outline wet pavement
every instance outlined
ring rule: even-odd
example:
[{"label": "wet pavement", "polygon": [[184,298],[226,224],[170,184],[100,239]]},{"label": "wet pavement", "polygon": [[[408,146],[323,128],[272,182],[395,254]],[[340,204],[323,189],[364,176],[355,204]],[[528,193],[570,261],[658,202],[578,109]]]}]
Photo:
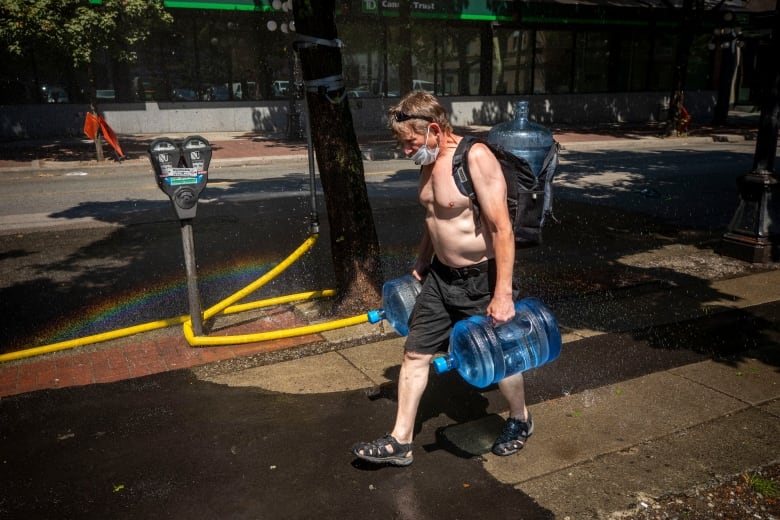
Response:
[{"label": "wet pavement", "polygon": [[[564,333],[564,351],[557,362],[527,373],[528,400],[537,428],[525,451],[502,459],[487,453],[507,406],[494,387],[480,392],[453,375],[433,377],[418,419],[414,464],[408,468],[380,467],[357,462],[348,451],[352,443],[381,436],[392,423],[402,342],[382,325],[363,325],[304,337],[228,347],[188,348],[179,326],[0,364],[0,478],[5,484],[0,499],[0,518],[444,518],[610,518],[616,512],[651,507],[654,498],[777,461],[780,450],[780,329],[780,271],[775,264],[754,266],[714,254],[711,232],[696,238],[669,232],[668,224],[592,205],[568,203],[562,211],[567,230],[552,228],[547,246],[527,255],[528,288],[552,303]],[[220,134],[206,137],[215,145],[215,161],[306,160],[304,149],[263,139]],[[648,130],[625,136],[588,132],[555,135],[570,150],[616,151],[639,147],[660,138]],[[11,169],[35,160],[40,168],[72,167],[72,162],[15,155],[0,146],[0,165]],[[695,146],[698,141],[744,137],[751,129],[735,127],[676,139],[675,146]],[[360,140],[364,156],[379,159],[394,153],[392,142],[379,138]],[[601,238],[603,259],[582,257],[582,245],[565,237],[581,237],[588,232]],[[306,322],[306,307],[284,306],[270,321],[288,326]],[[226,324],[222,334],[268,326],[267,318]],[[633,271],[617,262],[629,240],[637,240]],[[554,274],[545,270],[545,254],[561,258]],[[587,216],[588,226],[580,228],[574,215]]]}]

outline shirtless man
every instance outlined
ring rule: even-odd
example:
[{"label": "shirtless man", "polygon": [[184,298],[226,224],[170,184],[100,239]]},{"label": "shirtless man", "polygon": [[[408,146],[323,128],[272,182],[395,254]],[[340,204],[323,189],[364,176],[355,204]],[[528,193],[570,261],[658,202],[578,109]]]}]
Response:
[{"label": "shirtless man", "polygon": [[[406,153],[421,167],[418,192],[419,200],[425,211],[425,228],[412,274],[424,284],[410,317],[409,330],[399,377],[397,414],[394,427],[390,433],[372,442],[356,443],[351,452],[357,457],[371,462],[407,466],[413,462],[413,433],[420,400],[428,382],[429,366],[435,353],[447,349],[450,332],[456,321],[481,313],[491,317],[496,326],[514,318],[514,300],[517,296],[512,284],[515,249],[514,237],[506,202],[506,184],[498,161],[486,146],[474,143],[468,155],[469,169],[481,211],[481,226],[476,226],[470,200],[459,191],[453,178],[452,165],[454,151],[462,137],[455,135],[444,108],[434,96],[422,91],[415,91],[406,95],[389,111],[390,127]],[[492,450],[497,455],[510,455],[521,449],[533,431],[533,423],[525,404],[523,375],[519,373],[499,382],[498,387],[510,406],[509,417]]]}]

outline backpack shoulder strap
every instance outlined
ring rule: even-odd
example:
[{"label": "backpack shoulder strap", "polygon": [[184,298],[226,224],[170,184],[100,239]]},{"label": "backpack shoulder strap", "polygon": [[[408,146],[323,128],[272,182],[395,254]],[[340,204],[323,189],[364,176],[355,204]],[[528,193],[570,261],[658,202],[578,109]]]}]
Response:
[{"label": "backpack shoulder strap", "polygon": [[468,165],[468,153],[472,145],[476,142],[483,142],[472,136],[464,136],[459,143],[453,155],[452,168],[453,175],[456,185],[461,193],[469,198],[472,203],[476,225],[479,229],[481,221],[479,208]]},{"label": "backpack shoulder strap", "polygon": [[547,154],[544,160],[541,168],[541,172],[544,172],[553,165],[553,173],[557,165],[558,156],[560,145],[557,141],[554,141]]}]

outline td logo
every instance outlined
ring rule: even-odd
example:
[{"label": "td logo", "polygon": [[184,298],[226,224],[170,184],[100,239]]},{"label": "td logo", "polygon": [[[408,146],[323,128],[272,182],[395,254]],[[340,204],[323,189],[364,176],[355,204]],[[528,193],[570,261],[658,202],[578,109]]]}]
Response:
[{"label": "td logo", "polygon": [[362,0],[362,8],[363,12],[377,13],[378,9],[378,1],[376,0]]}]

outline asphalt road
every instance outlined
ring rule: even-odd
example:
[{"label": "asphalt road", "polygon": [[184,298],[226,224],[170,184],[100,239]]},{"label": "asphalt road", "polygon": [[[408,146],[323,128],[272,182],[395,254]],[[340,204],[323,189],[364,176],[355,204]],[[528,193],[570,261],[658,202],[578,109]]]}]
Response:
[{"label": "asphalt road", "polygon": [[[4,189],[0,197],[0,346],[5,352],[188,313],[180,226],[166,196],[155,186],[150,167],[124,166],[116,169],[58,170],[42,175],[39,170],[4,172]],[[596,236],[622,239],[627,252],[642,247],[625,225],[629,220],[646,219],[641,225],[657,233],[667,221],[671,227],[688,230],[698,237],[724,230],[737,204],[736,175],[751,168],[753,142],[699,144],[694,148],[675,147],[564,151],[555,187],[555,212],[566,224],[549,230],[555,244],[575,236],[582,242],[572,254],[601,255],[599,241],[584,240]],[[264,167],[221,168],[212,170],[193,225],[195,255],[203,302],[215,302],[243,287],[295,249],[308,236],[311,201],[306,163],[299,161]],[[417,172],[408,160],[366,161],[367,182],[383,254],[386,279],[405,271],[415,255],[422,215],[414,197]],[[326,221],[322,222],[319,245],[279,281],[269,284],[263,297],[330,287],[332,269]],[[522,255],[528,262],[543,264],[563,252],[542,248]],[[557,276],[554,265],[548,265],[539,277]],[[557,280],[545,286],[559,286],[555,299],[567,288]],[[317,210],[324,221],[324,200],[317,198]]]}]

